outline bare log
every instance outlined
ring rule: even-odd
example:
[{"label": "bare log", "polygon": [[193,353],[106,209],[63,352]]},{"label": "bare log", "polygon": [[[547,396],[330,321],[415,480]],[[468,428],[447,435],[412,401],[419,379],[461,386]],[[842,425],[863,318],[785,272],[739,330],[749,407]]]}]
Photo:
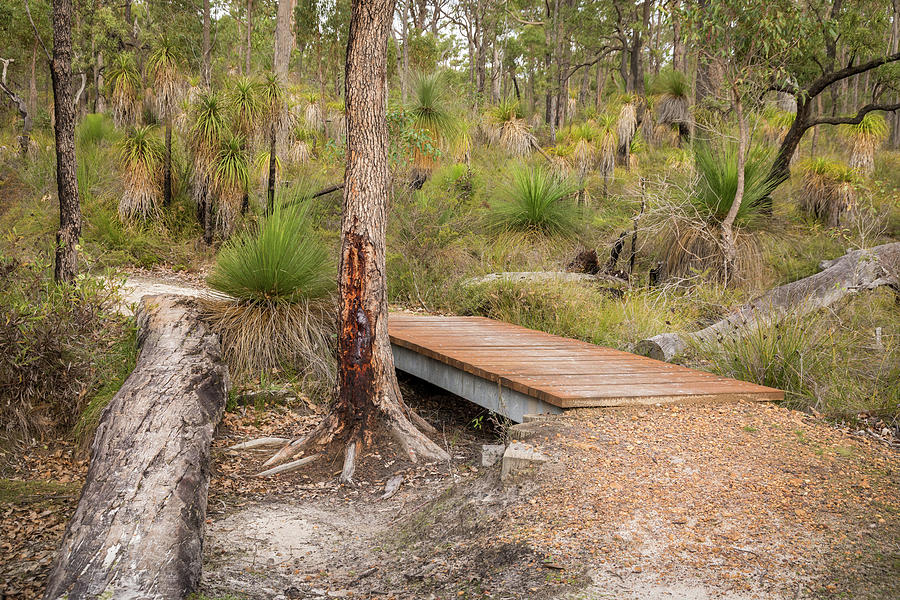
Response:
[{"label": "bare log", "polygon": [[137,313],[140,353],[135,369],[104,410],[92,445],[90,466],[78,506],[68,526],[46,588],[45,599],[116,598],[165,599],[183,598],[195,590],[200,579],[203,525],[205,521],[209,475],[210,447],[214,429],[224,411],[230,379],[223,361],[218,337],[201,322],[195,299],[168,295],[144,296]]},{"label": "bare log", "polygon": [[663,333],[637,343],[636,352],[655,359],[668,361],[683,352],[690,343],[708,343],[720,339],[735,337],[765,324],[775,322],[787,314],[805,315],[830,305],[853,293],[863,290],[870,290],[883,285],[897,286],[900,281],[900,241],[868,249],[851,251],[839,258],[821,263],[822,271],[809,277],[775,288],[740,308],[723,319],[701,330],[688,334]]}]

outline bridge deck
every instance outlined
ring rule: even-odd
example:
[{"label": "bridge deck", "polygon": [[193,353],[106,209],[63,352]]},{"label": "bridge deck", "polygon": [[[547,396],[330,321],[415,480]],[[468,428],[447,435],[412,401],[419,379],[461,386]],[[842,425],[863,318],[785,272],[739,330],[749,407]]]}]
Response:
[{"label": "bridge deck", "polygon": [[[571,339],[561,337],[481,317],[448,317],[390,313],[389,330],[397,367],[516,420],[528,412],[559,412],[562,408],[597,407],[694,401],[779,400],[784,396],[782,391]],[[531,406],[504,406],[504,393],[507,405],[531,401]]]}]

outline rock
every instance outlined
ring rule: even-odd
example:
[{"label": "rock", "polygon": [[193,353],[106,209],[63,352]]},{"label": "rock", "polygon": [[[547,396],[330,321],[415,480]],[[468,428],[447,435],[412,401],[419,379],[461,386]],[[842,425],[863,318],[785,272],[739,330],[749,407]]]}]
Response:
[{"label": "rock", "polygon": [[535,467],[539,466],[547,461],[548,457],[529,446],[518,442],[512,442],[506,449],[502,459],[501,480],[505,480],[508,476],[520,474]]},{"label": "rock", "polygon": [[482,446],[482,466],[486,467],[490,467],[497,463],[502,458],[507,446],[501,444],[487,444]]}]

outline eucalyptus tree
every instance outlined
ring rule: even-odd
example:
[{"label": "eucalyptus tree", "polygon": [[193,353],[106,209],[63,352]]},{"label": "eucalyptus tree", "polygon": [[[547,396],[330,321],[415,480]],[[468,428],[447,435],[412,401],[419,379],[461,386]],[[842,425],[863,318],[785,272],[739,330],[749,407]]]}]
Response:
[{"label": "eucalyptus tree", "polygon": [[[859,0],[851,3],[841,0],[807,0],[801,10],[794,9],[789,17],[796,23],[789,32],[782,30],[765,32],[764,40],[789,41],[793,49],[784,77],[768,79],[768,88],[792,95],[797,99],[796,117],[784,137],[768,175],[773,185],[779,185],[789,178],[791,161],[805,133],[820,125],[859,125],[869,113],[880,111],[893,112],[900,110],[897,93],[900,82],[900,70],[890,66],[900,61],[900,54],[892,41],[886,48],[885,41],[897,38],[896,12],[891,0]],[[840,87],[853,79],[858,82],[861,75],[871,77],[867,100],[850,99],[844,94],[843,102],[839,102]],[[820,108],[820,96],[831,95],[830,114]]]},{"label": "eucalyptus tree", "polygon": [[404,404],[396,378],[387,327],[388,318],[385,273],[385,223],[390,184],[386,111],[386,42],[393,13],[393,0],[352,0],[346,63],[346,102],[348,122],[348,143],[341,230],[341,260],[339,273],[338,382],[336,397],[327,416],[311,434],[286,446],[269,463],[280,461],[311,448],[320,453],[328,447],[343,451],[342,481],[351,481],[358,457],[379,431],[387,431],[409,460],[446,461],[448,454],[419,429],[433,429]]},{"label": "eucalyptus tree", "polygon": [[71,85],[72,41],[71,37],[73,8],[71,0],[52,0],[52,18],[53,40],[52,58],[47,54],[51,62],[54,108],[56,117],[55,128],[57,178],[57,187],[60,212],[60,225],[56,237],[56,247],[54,277],[57,282],[72,282],[77,272],[78,247],[82,222],[77,182],[77,171],[74,136],[75,124],[75,113]]}]

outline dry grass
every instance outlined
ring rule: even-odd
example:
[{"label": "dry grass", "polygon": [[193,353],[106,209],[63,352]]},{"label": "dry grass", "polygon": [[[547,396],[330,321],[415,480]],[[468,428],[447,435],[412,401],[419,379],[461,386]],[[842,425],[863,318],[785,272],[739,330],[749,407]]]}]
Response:
[{"label": "dry grass", "polygon": [[207,300],[203,303],[205,317],[221,336],[225,357],[232,372],[249,376],[281,370],[287,370],[295,373],[314,389],[329,390],[334,386],[336,374],[336,362],[334,358],[334,342],[336,334],[336,311],[333,300],[329,298],[325,300],[288,302],[259,302]]}]

